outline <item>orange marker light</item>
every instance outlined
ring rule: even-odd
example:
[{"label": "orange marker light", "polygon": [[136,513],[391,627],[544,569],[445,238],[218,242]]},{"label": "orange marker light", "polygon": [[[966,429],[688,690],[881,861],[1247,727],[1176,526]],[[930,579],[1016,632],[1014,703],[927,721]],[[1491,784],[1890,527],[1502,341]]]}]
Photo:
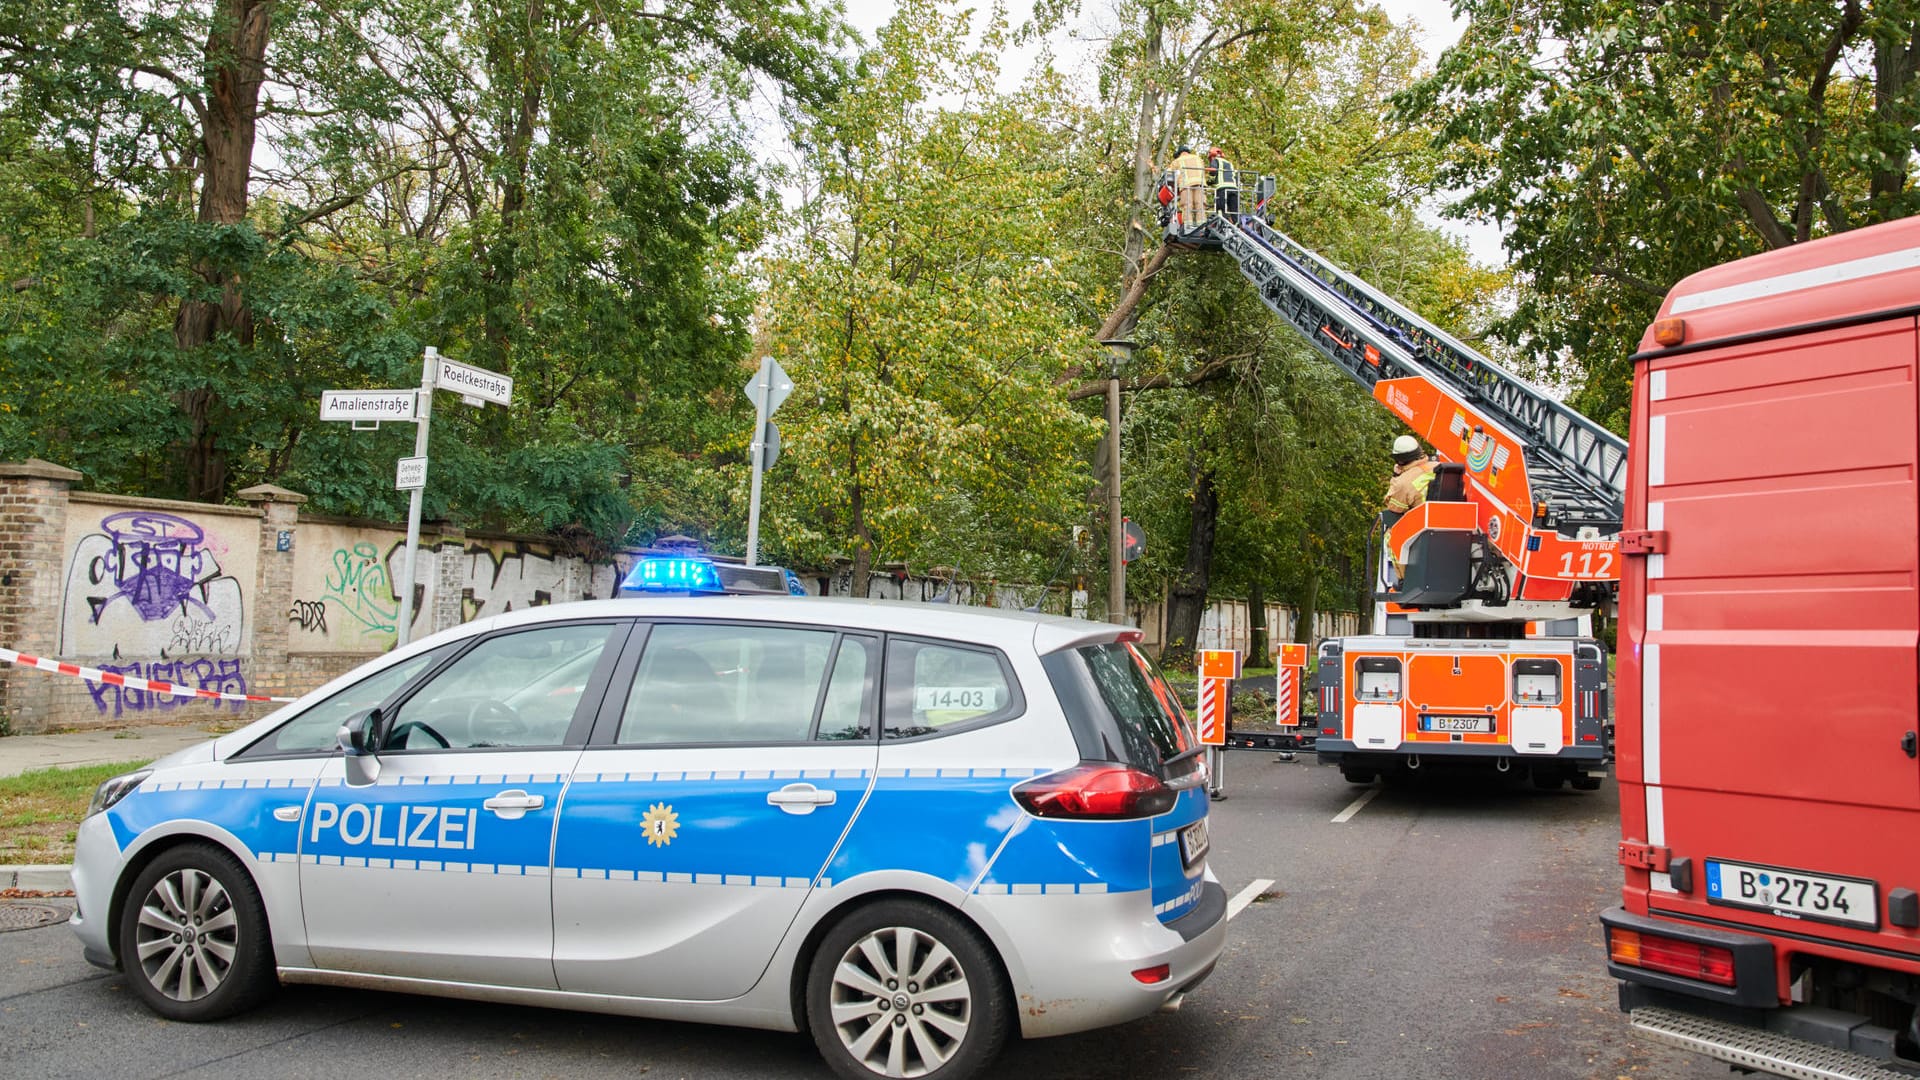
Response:
[{"label": "orange marker light", "polygon": [[1686,333],[1686,324],[1684,319],[1677,317],[1667,317],[1655,321],[1652,328],[1655,341],[1660,345],[1670,347],[1679,345],[1684,341]]}]

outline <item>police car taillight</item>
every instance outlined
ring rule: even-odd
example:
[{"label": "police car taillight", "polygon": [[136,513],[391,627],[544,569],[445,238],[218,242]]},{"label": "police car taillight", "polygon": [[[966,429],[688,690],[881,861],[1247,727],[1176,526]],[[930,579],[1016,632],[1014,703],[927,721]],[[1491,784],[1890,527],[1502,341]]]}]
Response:
[{"label": "police car taillight", "polygon": [[1136,819],[1156,816],[1173,808],[1178,795],[1158,778],[1140,770],[1112,764],[1091,762],[1017,784],[1011,791],[1017,802],[1035,817],[1104,820]]}]

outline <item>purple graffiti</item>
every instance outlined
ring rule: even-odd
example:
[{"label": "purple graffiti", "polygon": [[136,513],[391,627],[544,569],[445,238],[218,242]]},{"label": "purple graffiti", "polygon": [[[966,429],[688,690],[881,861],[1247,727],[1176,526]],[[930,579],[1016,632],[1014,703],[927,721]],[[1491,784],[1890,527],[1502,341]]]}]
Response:
[{"label": "purple graffiti", "polygon": [[[239,659],[214,660],[203,658],[118,665],[102,664],[100,670],[219,692],[246,694],[247,684]],[[216,710],[225,705],[238,712],[247,706],[244,702],[224,702],[213,699],[177,696],[118,686],[88,682],[88,688],[98,711],[105,715],[110,707],[115,718],[126,712],[167,711],[195,704],[211,705]]]},{"label": "purple graffiti", "polygon": [[126,599],[146,622],[163,620],[178,612],[197,612],[209,622],[218,619],[211,607],[193,595],[203,576],[214,567],[210,557],[200,549],[206,534],[197,524],[173,515],[148,511],[132,511],[112,515],[102,520],[101,529],[111,541],[111,550],[95,560],[89,575],[95,585],[110,577],[118,590],[107,597],[89,597],[94,623],[117,600]]}]

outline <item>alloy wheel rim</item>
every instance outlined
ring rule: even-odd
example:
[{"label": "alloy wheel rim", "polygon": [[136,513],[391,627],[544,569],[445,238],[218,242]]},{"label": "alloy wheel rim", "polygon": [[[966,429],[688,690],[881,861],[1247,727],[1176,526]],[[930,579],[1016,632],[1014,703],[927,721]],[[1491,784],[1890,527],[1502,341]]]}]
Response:
[{"label": "alloy wheel rim", "polygon": [[828,1001],[834,1028],[846,1051],[874,1074],[890,1077],[918,1077],[939,1069],[959,1050],[973,1018],[973,993],[965,972],[953,953],[934,936],[912,927],[887,927],[870,932],[853,943],[839,959]]},{"label": "alloy wheel rim", "polygon": [[232,900],[220,882],[201,870],[183,867],[157,881],[140,904],[135,946],[142,972],[150,984],[171,999],[182,1002],[197,1001],[215,992],[229,976],[239,948],[239,926]]}]

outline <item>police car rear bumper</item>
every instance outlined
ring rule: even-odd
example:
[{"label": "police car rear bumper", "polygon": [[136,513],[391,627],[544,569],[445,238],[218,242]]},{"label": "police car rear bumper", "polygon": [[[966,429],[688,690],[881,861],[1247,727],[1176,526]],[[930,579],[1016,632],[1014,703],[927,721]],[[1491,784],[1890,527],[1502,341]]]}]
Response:
[{"label": "police car rear bumper", "polygon": [[111,945],[110,910],[111,892],[121,864],[121,852],[105,814],[97,814],[84,820],[77,831],[72,875],[77,909],[68,923],[82,943],[84,957],[90,963],[111,970],[118,970]]},{"label": "police car rear bumper", "polygon": [[[1152,913],[1150,896],[1143,892],[1061,896],[975,895],[965,907],[977,917],[994,923],[1010,939],[1024,973],[1014,973],[1016,1002],[1023,1037],[1036,1038],[1090,1030],[1145,1017],[1197,987],[1209,974],[1224,948],[1227,924],[1224,889],[1209,871],[1201,883],[1202,896],[1191,914],[1164,924]],[[1145,984],[1134,974],[1166,964],[1167,976]]]}]

